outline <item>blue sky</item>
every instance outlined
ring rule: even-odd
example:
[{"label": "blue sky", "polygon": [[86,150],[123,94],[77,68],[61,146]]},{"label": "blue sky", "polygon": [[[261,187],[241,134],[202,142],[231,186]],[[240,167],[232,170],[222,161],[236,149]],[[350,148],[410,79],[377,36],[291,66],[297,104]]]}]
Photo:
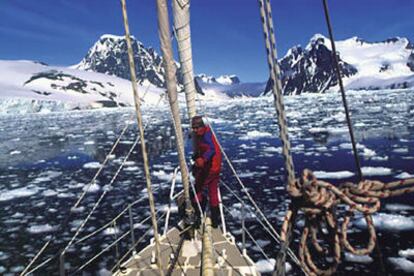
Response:
[{"label": "blue sky", "polygon": [[[98,38],[103,34],[123,35],[122,14],[119,0],[2,0],[0,4],[0,59],[24,59],[41,61],[54,65],[70,65],[79,62]],[[192,0],[191,10],[194,63],[196,73],[205,73],[210,75],[235,74],[243,81],[263,81],[267,79],[267,66],[257,0]],[[335,38],[339,40],[357,36],[369,41],[379,41],[390,37],[403,36],[414,42],[414,20],[412,14],[414,10],[414,0],[330,0],[329,3]],[[316,33],[328,34],[323,15],[322,0],[273,0],[272,3],[279,57],[283,56],[289,48],[297,44],[306,45],[312,35]],[[146,45],[159,49],[157,27],[155,0],[127,0],[131,33]]]}]

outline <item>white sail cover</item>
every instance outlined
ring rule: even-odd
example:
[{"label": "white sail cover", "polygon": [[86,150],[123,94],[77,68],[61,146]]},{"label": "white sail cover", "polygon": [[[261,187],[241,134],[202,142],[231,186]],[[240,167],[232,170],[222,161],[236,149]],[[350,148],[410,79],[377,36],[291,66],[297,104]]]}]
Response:
[{"label": "white sail cover", "polygon": [[196,91],[194,81],[193,73],[192,50],[191,42],[190,21],[190,14],[189,10],[190,6],[190,0],[173,0],[173,9],[174,27],[178,45],[179,57],[181,65],[181,69],[183,76],[184,86],[186,97],[187,107],[189,119],[196,115],[196,108],[195,103]]}]

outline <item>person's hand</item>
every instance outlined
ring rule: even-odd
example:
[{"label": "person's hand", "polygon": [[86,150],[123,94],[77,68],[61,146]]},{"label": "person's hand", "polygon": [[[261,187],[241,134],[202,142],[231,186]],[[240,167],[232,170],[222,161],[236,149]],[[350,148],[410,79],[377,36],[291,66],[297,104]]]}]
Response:
[{"label": "person's hand", "polygon": [[205,162],[203,158],[200,157],[196,159],[195,162],[195,166],[199,168],[203,168],[205,164]]}]

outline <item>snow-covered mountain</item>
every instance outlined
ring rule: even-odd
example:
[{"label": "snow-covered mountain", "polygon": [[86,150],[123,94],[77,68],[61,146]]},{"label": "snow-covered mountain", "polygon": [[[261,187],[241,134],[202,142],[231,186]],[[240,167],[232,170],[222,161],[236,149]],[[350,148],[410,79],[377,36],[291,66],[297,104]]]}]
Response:
[{"label": "snow-covered mountain", "polygon": [[[404,88],[413,86],[414,62],[414,46],[405,38],[393,38],[378,42],[368,42],[356,37],[336,42],[337,52],[342,78],[347,89],[381,89]],[[283,58],[279,60],[282,76],[284,95],[296,95],[304,93],[321,93],[338,90],[338,82],[332,61],[332,54],[330,40],[320,34],[316,34],[310,40],[306,47],[295,46],[290,49]],[[104,73],[128,79],[129,75],[128,62],[125,39],[119,36],[109,35],[103,35],[89,51],[85,58],[74,67],[79,69]],[[231,97],[236,96],[259,96],[265,89],[269,93],[270,83],[242,83],[236,75],[227,75],[216,77],[199,74],[195,78],[202,89],[212,94],[223,93]],[[162,58],[153,48],[147,48],[139,41],[133,38],[133,45],[139,81],[148,81],[158,87],[165,87],[165,81],[163,77]],[[177,74],[178,84],[183,79],[178,67]]]},{"label": "snow-covered mountain", "polygon": [[[128,60],[125,40],[121,37],[105,35],[99,39],[80,63],[70,67],[59,67],[31,61],[0,61],[0,113],[11,112],[42,112],[71,109],[122,106],[130,106],[133,102],[129,77]],[[369,42],[357,37],[336,42],[342,77],[346,89],[360,90],[405,88],[414,87],[414,46],[408,39],[399,37],[377,42]],[[332,64],[330,40],[322,35],[314,35],[306,47],[296,46],[291,48],[283,58],[279,60],[282,74],[282,80],[285,94],[320,93],[338,90],[338,82]],[[139,80],[139,88],[145,96],[144,103],[156,103],[164,92],[165,81],[163,76],[162,57],[151,48],[145,48],[143,44],[134,39],[135,58]],[[266,83],[242,83],[236,75],[213,77],[203,74],[195,76],[197,83],[202,89],[203,99],[225,99],[242,96],[261,96],[266,89]],[[177,75],[179,82],[182,76],[178,70]]]},{"label": "snow-covered mountain", "polygon": [[[130,78],[130,74],[127,47],[125,37],[106,34],[101,36],[99,40],[91,47],[85,57],[77,64],[72,66],[72,68],[89,71],[97,72],[120,77],[121,78],[129,80]],[[137,78],[140,83],[147,81],[159,87],[165,87],[164,70],[162,64],[163,58],[151,47],[146,48],[143,44],[132,36],[131,39],[134,56],[135,67],[137,74]]]},{"label": "snow-covered mountain", "polygon": [[356,37],[337,42],[337,47],[344,61],[353,64],[357,70],[357,74],[351,78],[347,79],[345,84],[348,89],[384,89],[405,88],[414,86],[414,72],[413,67],[414,47],[407,38],[401,38],[397,37],[378,42],[368,42]]},{"label": "snow-covered mountain", "polygon": [[[413,45],[405,38],[394,38],[379,42],[368,42],[356,37],[336,42],[337,54],[340,65],[340,70],[346,88],[359,90],[364,89],[380,89],[405,88],[414,86],[414,56]],[[288,50],[287,54],[279,61],[281,69],[284,94],[299,94],[307,92],[322,93],[331,90],[337,90],[337,79],[332,62],[332,58],[331,43],[329,39],[319,34],[315,34],[310,40],[306,47],[296,46]]]},{"label": "snow-covered mountain", "polygon": [[[304,49],[299,46],[296,46],[290,49],[287,53],[280,61],[280,66],[282,74],[282,81],[284,88],[284,94],[300,94],[303,92],[323,92],[329,87],[337,85],[338,81],[335,72],[332,53],[325,43],[325,39],[323,36],[315,35]],[[357,71],[355,67],[345,62],[339,57],[338,61],[343,78],[353,76]]]},{"label": "snow-covered mountain", "polygon": [[210,98],[214,95],[219,96],[221,99],[224,95],[231,98],[244,96],[255,97],[260,96],[263,92],[265,87],[265,83],[242,83],[239,78],[235,75],[223,75],[218,77],[208,76],[205,74],[200,74],[195,77],[195,80],[201,89],[203,94],[204,94]]},{"label": "snow-covered mountain", "polygon": [[[50,66],[41,63],[30,61],[10,61],[0,60],[0,73],[2,77],[0,81],[0,113],[12,113],[43,112],[104,107],[133,106],[133,95],[130,81],[125,80],[114,76],[110,76],[100,73],[91,72],[63,67]],[[165,90],[158,88],[147,82],[139,86],[144,104],[156,104]]]},{"label": "snow-covered mountain", "polygon": [[200,74],[195,77],[195,79],[198,81],[205,84],[212,84],[231,85],[238,84],[240,83],[240,79],[235,75],[223,75],[218,77],[208,76],[205,74]]}]

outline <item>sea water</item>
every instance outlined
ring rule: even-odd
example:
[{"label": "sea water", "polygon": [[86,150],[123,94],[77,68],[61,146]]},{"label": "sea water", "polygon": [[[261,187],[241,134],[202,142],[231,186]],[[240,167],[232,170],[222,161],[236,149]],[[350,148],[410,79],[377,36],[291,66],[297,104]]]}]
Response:
[{"label": "sea water", "polygon": [[[135,236],[140,237],[150,228],[149,221],[141,223],[149,214],[146,185],[139,144],[132,152],[128,160],[124,160],[138,136],[133,109],[125,108],[43,114],[9,115],[0,118],[0,273],[12,275],[21,272],[46,241],[53,237],[53,242],[37,263],[55,254],[67,244],[101,195],[105,193],[102,202],[82,231],[80,237],[93,232],[108,222],[129,204],[140,199],[133,209]],[[224,102],[208,103],[200,111],[208,116],[223,147],[247,189],[276,229],[280,229],[289,200],[285,190],[286,176],[275,110],[271,98],[237,99]],[[387,182],[414,176],[414,91],[355,91],[347,94],[363,174],[367,178]],[[305,167],[315,172],[316,177],[335,184],[356,180],[357,176],[349,135],[340,95],[335,93],[322,95],[304,95],[285,98],[288,125],[294,164],[297,177]],[[414,249],[414,212],[413,195],[384,200],[380,213],[374,216],[384,263],[388,272],[395,275],[413,272],[414,265],[411,253]],[[171,179],[178,162],[171,116],[166,105],[144,108],[145,138],[150,162],[156,207],[163,213],[168,203]],[[66,268],[68,273],[74,272],[77,268],[129,230],[129,218],[127,214],[99,234],[71,247],[66,255]],[[258,245],[248,239],[248,252],[262,272],[270,271],[279,248],[258,223],[254,214],[245,214],[246,226],[258,241]],[[360,257],[347,253],[338,271],[344,275],[350,271],[366,275],[376,275],[380,269],[374,253],[369,257]],[[241,206],[225,188],[221,187],[223,202],[229,210],[226,214],[227,226],[241,244],[240,222],[242,217]],[[117,259],[117,252],[122,256],[131,246],[127,236],[119,245],[118,250],[113,247],[85,269],[93,273],[111,270]],[[350,239],[353,244],[364,245],[368,237],[364,220],[358,215],[350,226]],[[222,180],[239,196],[243,195],[242,190],[227,163],[223,161]],[[93,177],[105,160],[118,136],[126,125],[129,127],[99,177],[87,188]],[[58,263],[54,260],[39,271],[39,275],[58,274]],[[183,111],[183,118],[187,158],[191,156],[187,122]],[[292,249],[296,251],[303,221],[299,219],[294,235]],[[301,270],[288,259],[290,273],[299,275]],[[86,194],[80,205],[69,212],[82,192]],[[260,252],[259,245],[272,260],[267,261]],[[138,246],[138,250],[150,241],[148,236]],[[125,165],[115,180],[113,178],[121,164]],[[177,191],[182,187],[180,174],[177,178]],[[175,206],[173,220],[178,220]]]}]

